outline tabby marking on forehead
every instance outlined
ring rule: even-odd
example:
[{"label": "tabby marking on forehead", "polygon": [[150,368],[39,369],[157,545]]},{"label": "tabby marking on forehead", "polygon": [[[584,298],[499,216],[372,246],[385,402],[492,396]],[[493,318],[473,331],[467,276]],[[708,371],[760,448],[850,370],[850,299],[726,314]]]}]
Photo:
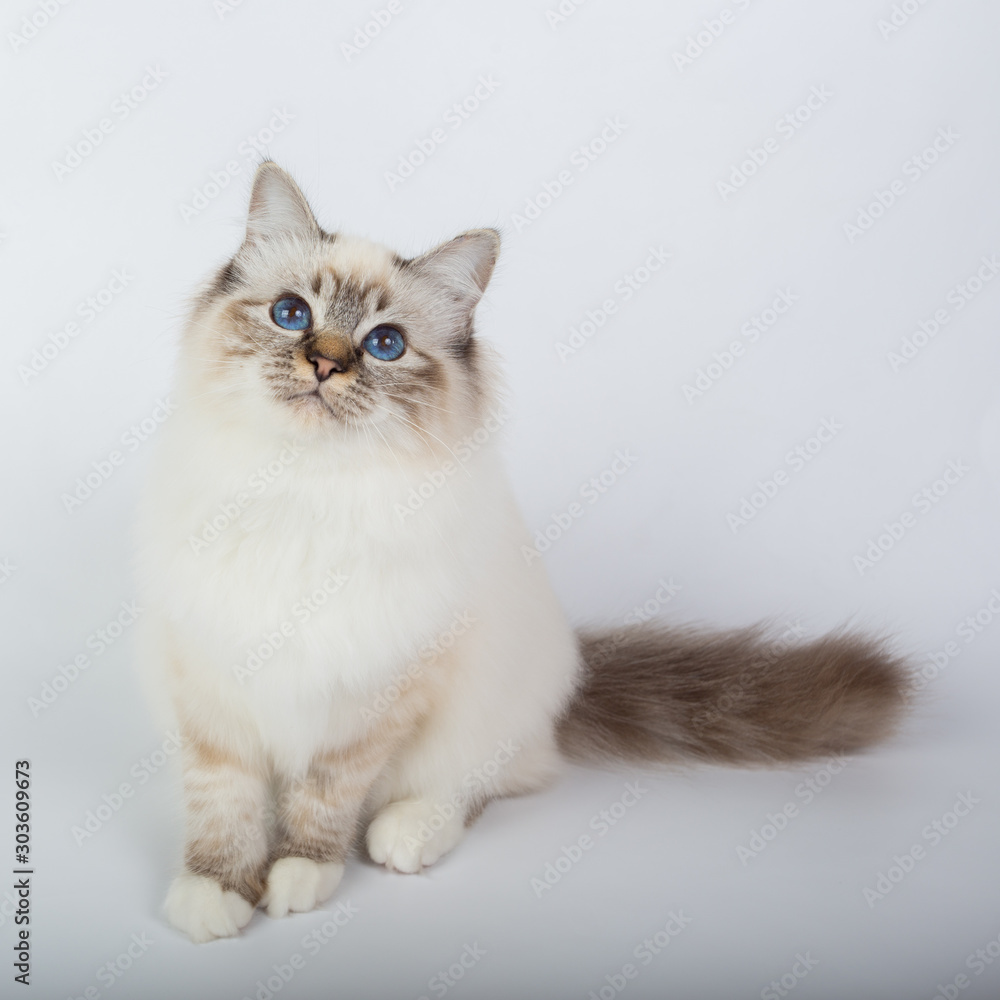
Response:
[{"label": "tabby marking on forehead", "polygon": [[374,282],[365,285],[352,278],[346,278],[338,281],[338,286],[332,297],[328,302],[325,317],[327,322],[345,331],[353,332],[368,313],[376,310],[378,301],[388,298],[388,291],[382,283]]}]

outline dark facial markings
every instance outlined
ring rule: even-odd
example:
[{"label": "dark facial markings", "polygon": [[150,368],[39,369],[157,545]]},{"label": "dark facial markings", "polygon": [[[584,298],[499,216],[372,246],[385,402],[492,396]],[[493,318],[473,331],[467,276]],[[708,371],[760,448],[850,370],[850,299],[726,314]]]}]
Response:
[{"label": "dark facial markings", "polygon": [[234,293],[243,286],[244,281],[242,271],[234,258],[221,268],[207,294],[209,299],[230,295]]},{"label": "dark facial markings", "polygon": [[388,289],[380,281],[364,285],[352,278],[345,278],[338,281],[334,293],[328,301],[325,316],[326,322],[352,335],[367,314],[374,311],[382,311],[389,306],[390,298]]},{"label": "dark facial markings", "polygon": [[[454,325],[433,352],[412,342],[408,329],[411,321],[419,326],[418,314],[391,310],[394,303],[405,306],[409,300],[408,288],[393,289],[390,276],[382,280],[350,275],[318,264],[296,280],[278,279],[282,284],[265,298],[252,294],[262,285],[250,286],[236,257],[220,271],[211,293],[229,297],[226,354],[242,365],[255,356],[269,395],[304,411],[319,406],[332,419],[361,429],[376,412],[401,432],[423,435],[454,405],[449,402],[453,375],[459,374],[458,387],[468,379],[478,382],[479,354],[472,332],[471,317]],[[405,339],[405,354],[390,360],[361,347],[366,337],[380,326],[398,329]],[[312,314],[312,323],[300,331],[276,323],[272,313],[280,299],[300,299]],[[407,272],[411,263],[397,256],[391,261],[397,272]],[[432,291],[443,301],[449,292],[435,287]],[[449,367],[454,358],[465,376]],[[317,356],[338,362],[337,367],[318,360]]]}]

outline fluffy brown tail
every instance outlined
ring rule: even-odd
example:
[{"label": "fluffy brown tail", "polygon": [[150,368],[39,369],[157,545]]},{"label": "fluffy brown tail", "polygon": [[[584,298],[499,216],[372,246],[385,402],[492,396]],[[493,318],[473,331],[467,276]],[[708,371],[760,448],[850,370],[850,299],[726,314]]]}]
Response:
[{"label": "fluffy brown tail", "polygon": [[673,629],[644,625],[613,633],[581,633],[580,645],[584,668],[583,681],[557,731],[561,751],[571,759],[590,762],[612,760],[649,763],[689,759],[728,764],[777,764],[860,750],[888,736],[903,713],[909,680],[904,660],[888,652],[883,642],[855,634],[837,633],[806,643],[769,639],[763,627],[717,632],[692,628]]}]

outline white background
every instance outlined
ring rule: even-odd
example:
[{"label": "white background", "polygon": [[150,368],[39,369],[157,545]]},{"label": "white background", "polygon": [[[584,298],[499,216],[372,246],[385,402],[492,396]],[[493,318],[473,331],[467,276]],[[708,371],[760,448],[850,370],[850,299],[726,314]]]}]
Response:
[{"label": "white background", "polygon": [[[0,351],[4,439],[2,569],[4,761],[30,757],[33,776],[33,987],[25,992],[4,959],[0,995],[49,997],[250,998],[297,951],[308,960],[280,992],[281,998],[438,996],[428,982],[476,943],[486,954],[448,993],[457,998],[585,998],[631,961],[640,969],[625,997],[756,998],[807,952],[818,963],[794,988],[795,998],[928,998],[965,972],[964,998],[997,996],[1000,961],[977,976],[965,958],[1000,936],[996,714],[1000,628],[987,606],[999,585],[1000,413],[996,395],[1000,282],[986,283],[959,311],[948,296],[1000,248],[997,121],[999,8],[986,0],[930,0],[889,32],[890,0],[729,2],[730,23],[683,68],[674,57],[725,8],[720,1],[591,0],[553,27],[544,0],[485,4],[412,0],[351,59],[341,48],[370,17],[371,3],[246,0],[222,16],[209,0],[153,5],[114,0],[73,0],[24,44],[10,39],[40,7],[14,0],[2,10],[3,173],[0,254],[5,322]],[[254,919],[240,939],[196,947],[164,924],[159,910],[182,840],[176,757],[141,784],[142,760],[164,742],[138,690],[129,633],[97,655],[87,641],[132,598],[129,527],[150,446],[124,450],[121,438],[168,394],[176,342],[190,292],[237,247],[254,158],[239,149],[253,135],[301,181],[325,228],[358,232],[412,255],[470,226],[499,225],[505,249],[478,324],[506,359],[513,410],[506,445],[513,482],[531,528],[541,528],[624,448],[637,457],[625,476],[545,553],[555,584],[575,620],[617,622],[670,579],[682,589],[660,612],[670,621],[799,623],[811,636],[846,622],[889,632],[932,677],[908,728],[890,747],[853,759],[810,804],[795,790],[819,765],[788,773],[699,769],[639,779],[648,792],[540,899],[530,885],[636,775],[575,770],[545,794],[491,805],[456,852],[420,878],[394,875],[356,859],[337,894],[359,912],[314,958],[301,941],[330,914]],[[660,246],[672,257],[569,359],[555,349],[649,254]],[[439,125],[448,138],[394,191],[384,174]],[[63,496],[117,448],[126,458],[84,503],[68,511]],[[788,483],[736,532],[726,517],[779,469]],[[874,906],[863,893],[916,843],[926,855]],[[785,288],[797,301],[754,345],[740,331]],[[896,372],[888,357],[942,307],[949,321]],[[754,859],[736,850],[790,801],[798,814]],[[672,909],[692,920],[649,965],[633,950],[665,925]],[[936,846],[922,832],[964,792],[980,801]],[[778,149],[728,198],[716,186],[771,136]],[[844,227],[897,178],[906,188],[853,242]],[[54,166],[104,117],[115,126],[79,165],[58,177]],[[828,419],[843,428],[798,472],[785,457]],[[746,350],[694,401],[683,390],[735,340]],[[187,221],[180,210],[231,160],[240,168],[229,184]],[[129,285],[88,325],[77,312],[119,269]],[[515,218],[565,168],[574,180],[529,226]],[[832,95],[787,140],[776,128],[816,87]],[[573,152],[598,137],[610,116],[627,127],[583,172]],[[497,89],[455,130],[443,118],[491,74]],[[73,833],[125,781],[133,794],[89,837]],[[97,972],[123,954],[134,934],[153,942],[109,988]],[[30,706],[80,652],[91,664],[46,707]],[[942,130],[958,137],[915,182],[905,168]],[[870,568],[855,559],[908,511],[911,525]],[[113,102],[146,77],[149,66],[167,75],[124,119]],[[80,332],[30,377],[21,368],[73,320]],[[913,500],[953,463],[968,470],[923,512]],[[13,812],[2,809],[0,868],[13,868]],[[938,670],[927,656],[951,641],[959,654]],[[4,903],[3,954],[10,957],[14,929]],[[292,118],[279,133],[266,133],[276,108]],[[982,608],[980,631],[956,631]]]}]

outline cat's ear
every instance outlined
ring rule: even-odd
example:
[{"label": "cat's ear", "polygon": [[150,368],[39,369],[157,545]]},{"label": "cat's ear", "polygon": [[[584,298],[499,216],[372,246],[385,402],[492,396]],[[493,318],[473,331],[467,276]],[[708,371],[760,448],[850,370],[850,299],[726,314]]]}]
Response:
[{"label": "cat's ear", "polygon": [[292,236],[313,238],[319,235],[320,228],[302,192],[289,174],[269,160],[259,166],[254,179],[247,220],[246,243],[254,244],[262,240]]},{"label": "cat's ear", "polygon": [[411,272],[427,279],[448,291],[469,310],[475,307],[485,291],[498,257],[500,248],[500,237],[498,232],[492,229],[479,229],[466,232],[420,256],[409,261],[407,267]]}]

